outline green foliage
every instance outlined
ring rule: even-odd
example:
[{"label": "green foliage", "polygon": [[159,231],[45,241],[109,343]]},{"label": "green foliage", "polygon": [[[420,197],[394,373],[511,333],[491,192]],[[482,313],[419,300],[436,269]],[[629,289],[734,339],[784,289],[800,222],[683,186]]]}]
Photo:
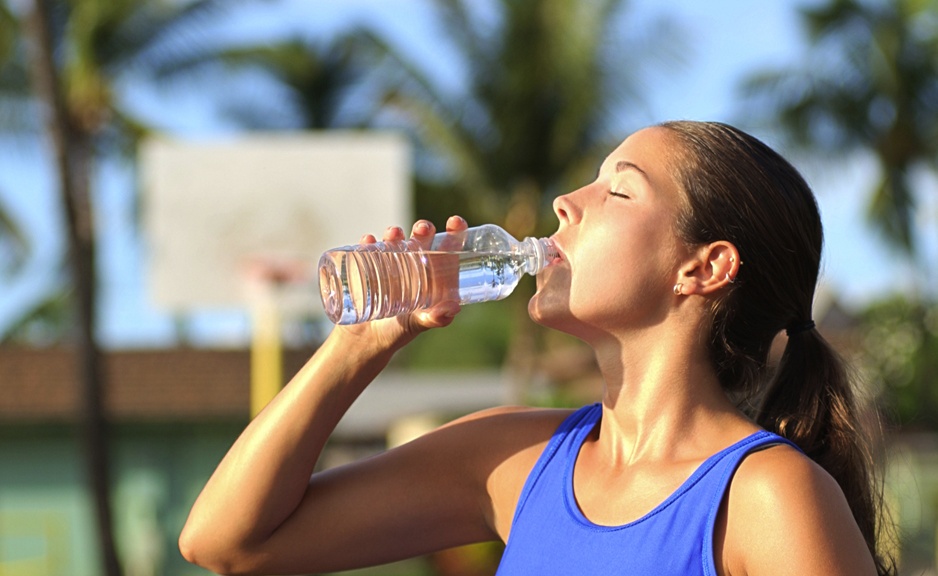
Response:
[{"label": "green foliage", "polygon": [[[439,0],[433,3],[456,58],[450,69],[461,73],[460,86],[455,92],[403,56],[384,38],[372,37],[386,75],[385,101],[417,136],[421,153],[418,159],[419,178],[432,184],[422,186],[418,204],[441,212],[419,215],[441,221],[460,208],[470,221],[500,223],[517,236],[545,233],[556,225],[549,209],[552,198],[588,182],[604,155],[625,136],[626,127],[619,121],[618,111],[641,106],[636,82],[643,69],[662,61],[663,51],[653,52],[621,30],[625,3],[619,0],[584,2],[572,0],[501,0],[492,3],[494,16],[484,19],[475,16],[469,2]],[[646,46],[666,46],[674,39],[663,29],[654,29],[658,37]],[[611,64],[628,54],[627,72]],[[444,190],[434,202],[428,195],[433,189]]]},{"label": "green foliage", "polygon": [[69,303],[69,294],[65,292],[57,292],[51,294],[30,309],[24,310],[16,320],[0,336],[0,343],[10,343],[37,346],[47,346],[57,344],[61,344],[65,337],[66,327],[74,325],[74,313]]},{"label": "green foliage", "polygon": [[504,364],[513,318],[513,302],[504,300],[477,305],[465,306],[448,329],[433,332],[431,337],[419,338],[399,354],[401,366],[413,369],[440,370],[486,368],[496,368]]},{"label": "green foliage", "polygon": [[17,134],[36,129],[35,112],[28,107],[29,93],[29,80],[28,69],[25,63],[25,47],[22,39],[20,24],[5,3],[0,2],[0,132]]},{"label": "green foliage", "polygon": [[900,296],[871,305],[862,315],[863,328],[862,357],[872,382],[877,385],[888,415],[900,427],[938,429],[938,341],[938,303],[915,301]]},{"label": "green foliage", "polygon": [[120,80],[130,75],[139,75],[143,78],[174,61],[184,59],[207,43],[205,25],[231,7],[233,3],[219,0],[195,0],[187,2],[152,2],[144,0],[58,0],[52,4],[60,27],[53,31],[59,57],[59,72],[63,80],[69,116],[76,129],[95,138],[98,149],[105,152],[131,155],[135,152],[137,142],[149,131],[144,122],[136,118],[123,101],[117,88]]},{"label": "green foliage", "polygon": [[23,265],[30,251],[30,243],[29,239],[22,229],[6,210],[0,201],[0,277],[15,274]]},{"label": "green foliage", "polygon": [[812,45],[801,67],[764,72],[749,79],[744,89],[750,100],[747,116],[763,116],[766,108],[770,122],[781,124],[794,144],[819,152],[840,156],[860,150],[872,153],[881,166],[881,179],[869,189],[868,217],[890,243],[914,254],[913,221],[916,200],[910,175],[917,166],[938,169],[938,4],[932,0],[832,0],[802,9],[803,21]]},{"label": "green foliage", "polygon": [[16,20],[5,3],[0,3],[0,65],[8,61],[13,53],[17,37],[17,24]]},{"label": "green foliage", "polygon": [[160,78],[174,81],[191,80],[221,65],[228,71],[255,71],[267,77],[282,97],[264,101],[255,97],[247,101],[236,100],[237,94],[228,96],[223,105],[226,111],[239,125],[256,130],[314,130],[363,127],[376,113],[377,103],[362,97],[361,89],[369,77],[369,64],[362,52],[362,36],[353,31],[329,42],[296,37],[273,43],[198,51],[166,63],[157,71]]}]

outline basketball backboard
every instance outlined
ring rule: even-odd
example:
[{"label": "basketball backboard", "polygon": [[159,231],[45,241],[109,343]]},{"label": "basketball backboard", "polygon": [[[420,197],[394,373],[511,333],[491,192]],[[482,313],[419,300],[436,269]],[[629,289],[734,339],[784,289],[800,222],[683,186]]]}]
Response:
[{"label": "basketball backboard", "polygon": [[214,141],[184,141],[159,138],[146,141],[142,149],[142,181],[144,189],[144,226],[147,234],[151,293],[157,305],[173,311],[250,306],[245,271],[257,259],[309,267],[309,283],[301,288],[300,307],[321,311],[315,269],[320,254],[331,247],[356,243],[365,232],[379,236],[388,225],[408,226],[411,219],[410,150],[404,137],[393,133],[325,131],[293,135],[254,135]]}]

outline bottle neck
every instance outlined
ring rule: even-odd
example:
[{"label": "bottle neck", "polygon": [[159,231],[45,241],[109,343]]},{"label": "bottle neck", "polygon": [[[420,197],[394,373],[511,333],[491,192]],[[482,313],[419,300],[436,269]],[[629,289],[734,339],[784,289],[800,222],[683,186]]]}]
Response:
[{"label": "bottle neck", "polygon": [[536,275],[553,262],[558,257],[558,253],[553,241],[549,238],[541,238],[527,237],[521,243],[522,250],[526,258],[524,272],[531,275]]}]

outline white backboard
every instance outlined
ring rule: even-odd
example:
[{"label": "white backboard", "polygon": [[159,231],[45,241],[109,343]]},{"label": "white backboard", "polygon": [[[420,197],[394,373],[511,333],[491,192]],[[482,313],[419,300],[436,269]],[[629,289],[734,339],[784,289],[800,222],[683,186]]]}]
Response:
[{"label": "white backboard", "polygon": [[403,136],[391,133],[363,132],[313,132],[300,135],[256,135],[216,141],[186,141],[155,139],[146,142],[141,151],[144,222],[148,244],[150,293],[158,306],[177,311],[248,306],[244,271],[250,261],[260,258],[307,264],[311,273],[306,292],[318,307],[318,277],[313,273],[320,254],[330,247],[356,243],[362,235],[369,232],[379,236],[388,225],[410,226],[411,172],[409,147]]}]

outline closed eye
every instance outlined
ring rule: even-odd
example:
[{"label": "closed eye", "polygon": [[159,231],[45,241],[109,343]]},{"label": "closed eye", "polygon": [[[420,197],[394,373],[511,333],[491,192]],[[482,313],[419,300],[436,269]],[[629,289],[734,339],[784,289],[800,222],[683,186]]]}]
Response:
[{"label": "closed eye", "polygon": [[613,190],[609,190],[609,194],[616,197],[626,198],[630,198],[631,197],[626,194]]}]

